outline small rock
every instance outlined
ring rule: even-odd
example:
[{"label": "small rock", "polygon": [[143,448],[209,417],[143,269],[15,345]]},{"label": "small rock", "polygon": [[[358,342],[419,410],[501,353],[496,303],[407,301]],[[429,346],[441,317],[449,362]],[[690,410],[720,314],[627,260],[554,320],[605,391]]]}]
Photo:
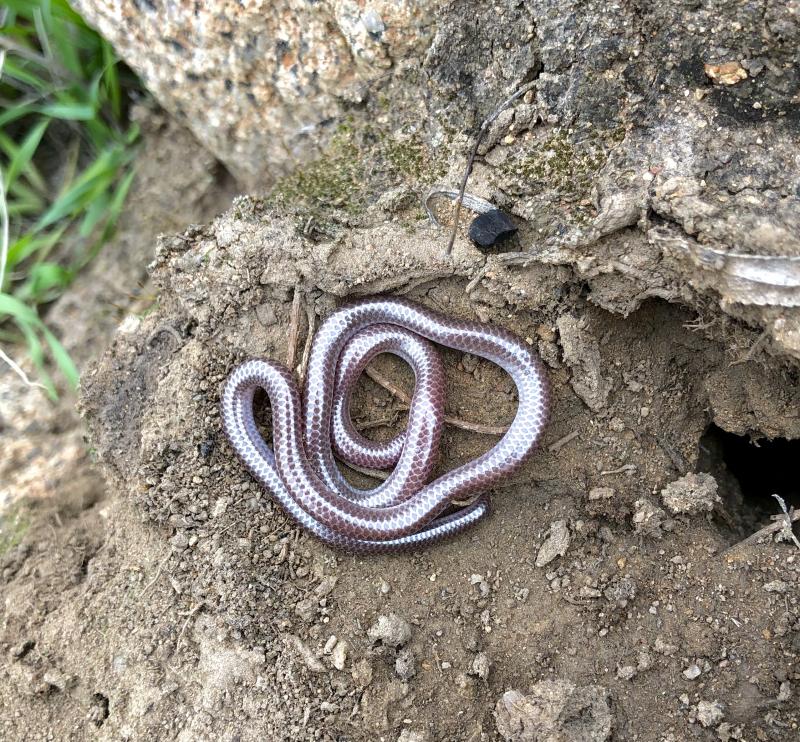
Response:
[{"label": "small rock", "polygon": [[732,61],[719,64],[705,64],[704,69],[706,74],[714,83],[728,86],[733,85],[748,77],[747,72],[738,61]]},{"label": "small rock", "polygon": [[637,674],[637,668],[628,664],[627,666],[619,667],[616,674],[618,679],[627,680],[632,680]]},{"label": "small rock", "polygon": [[730,742],[730,740],[742,740],[742,727],[733,725],[727,722],[722,722],[717,728],[717,735],[721,742]]},{"label": "small rock", "polygon": [[779,580],[775,580],[767,583],[763,586],[765,591],[770,592],[774,592],[784,594],[789,588],[789,584],[783,581]]},{"label": "small rock", "polygon": [[175,551],[182,551],[188,548],[189,542],[189,537],[182,531],[177,533],[169,540],[172,548]]},{"label": "small rock", "polygon": [[540,548],[535,561],[535,566],[540,568],[550,563],[558,556],[563,556],[566,552],[569,546],[571,539],[566,520],[557,520],[551,524],[548,536]]},{"label": "small rock", "polygon": [[326,668],[307,645],[298,637],[287,633],[284,637],[285,643],[295,651],[301,658],[311,672],[325,672]]},{"label": "small rock", "polygon": [[46,685],[54,688],[62,692],[65,690],[68,684],[69,680],[68,676],[56,669],[50,669],[44,673],[43,680]]},{"label": "small rock", "polygon": [[310,622],[316,617],[318,602],[316,598],[304,598],[297,603],[295,607],[295,612],[303,621]]},{"label": "small rock", "polygon": [[690,473],[668,485],[661,491],[662,500],[670,512],[674,514],[687,514],[691,515],[706,512],[711,512],[721,500],[717,492],[718,486],[714,477],[706,473]]},{"label": "small rock", "polygon": [[258,321],[264,326],[271,326],[277,322],[277,317],[275,311],[270,303],[265,303],[258,306],[255,311]]},{"label": "small rock", "polygon": [[225,513],[228,507],[231,498],[225,497],[219,497],[216,501],[212,510],[211,515],[212,518],[216,518],[219,517]]},{"label": "small rock", "polygon": [[398,655],[395,661],[395,673],[403,680],[408,680],[415,676],[417,671],[415,659],[412,653],[407,650],[402,650]]},{"label": "small rock", "polygon": [[314,591],[315,595],[319,598],[325,597],[331,593],[338,581],[338,576],[334,575],[329,575],[324,577],[316,587]]},{"label": "small rock", "polygon": [[655,641],[654,647],[656,652],[665,655],[669,656],[675,653],[678,649],[677,645],[673,645],[668,643],[660,636],[658,636]]},{"label": "small rock", "polygon": [[380,615],[375,623],[368,629],[367,634],[370,639],[375,643],[380,642],[388,646],[396,648],[404,645],[411,639],[411,626],[407,621],[393,613],[388,615]]},{"label": "small rock", "polygon": [[643,498],[636,501],[634,506],[635,510],[632,519],[634,531],[638,534],[655,538],[661,538],[662,534],[661,529],[666,514],[663,510],[655,505],[649,499]]},{"label": "small rock", "polygon": [[505,213],[497,209],[494,209],[476,217],[470,225],[468,233],[469,237],[475,244],[484,249],[493,247],[507,240],[517,231],[517,227]]},{"label": "small rock", "polygon": [[700,668],[697,664],[692,664],[682,673],[685,678],[689,680],[693,680],[697,678],[702,672]]},{"label": "small rock", "polygon": [[723,721],[724,715],[722,705],[717,701],[711,702],[701,701],[697,704],[697,720],[706,728],[716,725]]},{"label": "small rock", "polygon": [[326,654],[330,654],[335,646],[337,642],[337,638],[335,635],[331,635],[324,646],[323,651]]},{"label": "small rock", "polygon": [[331,658],[331,662],[334,668],[341,671],[345,669],[347,656],[349,647],[348,643],[344,640],[339,640],[336,644],[332,651]]},{"label": "small rock", "polygon": [[403,729],[401,732],[396,742],[430,742],[431,740],[430,736],[425,732],[413,731],[409,729]]},{"label": "small rock", "polygon": [[554,742],[558,740],[581,740],[585,742],[603,742],[610,738],[613,720],[606,690],[598,686],[579,687],[568,681],[558,680],[545,680],[534,685],[529,694],[525,695],[515,690],[506,691],[495,706],[495,718],[498,731],[507,742]]},{"label": "small rock", "polygon": [[634,598],[636,594],[636,584],[634,580],[628,577],[622,577],[614,582],[604,589],[603,594],[609,602],[616,603],[624,607],[628,601]]},{"label": "small rock", "polygon": [[487,681],[491,670],[491,664],[487,654],[484,652],[480,652],[475,657],[468,672],[471,675],[479,678],[484,681]]},{"label": "small rock", "polygon": [[613,498],[615,493],[615,489],[608,487],[596,487],[589,490],[588,496],[590,501],[594,501]]},{"label": "small rock", "polygon": [[394,213],[404,210],[410,207],[414,202],[414,192],[410,189],[404,186],[401,186],[385,191],[381,194],[376,203],[377,207],[385,212]]}]

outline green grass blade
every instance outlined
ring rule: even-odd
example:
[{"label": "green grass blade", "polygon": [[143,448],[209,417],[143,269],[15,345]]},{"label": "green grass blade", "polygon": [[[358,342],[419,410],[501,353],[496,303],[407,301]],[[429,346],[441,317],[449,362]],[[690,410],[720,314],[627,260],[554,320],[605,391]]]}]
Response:
[{"label": "green grass blade", "polygon": [[43,330],[43,334],[51,354],[58,368],[73,390],[77,388],[79,381],[79,373],[77,368],[69,355],[63,346],[49,330],[45,327]]},{"label": "green grass blade", "polygon": [[[14,156],[11,160],[6,172],[6,188],[9,189],[20,173],[29,172],[33,157],[50,122],[48,119],[43,119],[31,130],[25,138]],[[44,185],[40,180],[39,185]]]},{"label": "green grass blade", "polygon": [[105,63],[104,78],[104,84],[105,90],[114,118],[118,120],[122,118],[122,91],[119,79],[117,67],[117,59],[112,47],[109,43],[103,40],[102,44],[103,58]]},{"label": "green grass blade", "polygon": [[51,83],[34,73],[18,62],[16,58],[9,52],[6,57],[3,67],[3,78],[10,78],[34,90],[39,93],[43,93],[47,91],[51,88]]},{"label": "green grass blade", "polygon": [[91,104],[74,101],[72,102],[58,102],[35,107],[35,111],[43,115],[58,119],[77,121],[88,121],[94,118],[96,114],[96,108]]},{"label": "green grass blade", "polygon": [[115,169],[112,152],[106,150],[96,160],[77,177],[74,181],[58,198],[42,216],[35,226],[38,231],[53,224],[59,220],[74,213],[80,206],[87,206],[91,201],[91,195],[98,190],[102,190],[113,178]]},{"label": "green grass blade", "polygon": [[17,321],[16,323],[25,338],[28,348],[28,353],[37,371],[39,381],[46,389],[48,396],[52,401],[56,401],[58,397],[54,384],[50,376],[47,372],[45,366],[43,348],[41,342],[33,329],[29,326],[23,323]]},{"label": "green grass blade", "polygon": [[61,238],[68,225],[64,224],[59,228],[51,232],[44,235],[38,236],[30,232],[27,233],[10,245],[7,258],[7,268],[13,268],[31,255],[35,254],[40,255],[46,255]]},{"label": "green grass blade", "polygon": [[14,319],[19,323],[24,324],[30,327],[40,327],[41,321],[36,312],[30,307],[15,297],[4,293],[0,293],[0,316],[5,315]]}]

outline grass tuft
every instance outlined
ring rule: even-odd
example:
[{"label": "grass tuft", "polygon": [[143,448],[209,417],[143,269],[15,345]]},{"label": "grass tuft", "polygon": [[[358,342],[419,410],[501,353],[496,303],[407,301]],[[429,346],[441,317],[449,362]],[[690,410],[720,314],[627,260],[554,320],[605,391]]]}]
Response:
[{"label": "grass tuft", "polygon": [[70,357],[42,319],[41,310],[59,296],[111,237],[134,177],[133,162],[139,130],[126,122],[125,102],[130,88],[138,87],[135,78],[119,62],[109,44],[83,22],[65,0],[5,0],[0,15],[0,342],[23,342],[50,397],[56,399],[56,387],[45,366],[51,361],[72,388],[78,384],[78,372]]}]

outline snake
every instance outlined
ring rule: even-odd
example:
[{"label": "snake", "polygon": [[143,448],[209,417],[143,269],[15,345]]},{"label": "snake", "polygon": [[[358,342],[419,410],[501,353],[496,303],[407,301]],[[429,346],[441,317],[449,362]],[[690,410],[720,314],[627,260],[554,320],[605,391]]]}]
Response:
[{"label": "snake", "polygon": [[[461,533],[491,513],[489,490],[518,471],[537,448],[549,416],[549,388],[543,365],[531,347],[509,331],[487,323],[453,318],[404,298],[377,296],[350,302],[334,310],[319,326],[309,353],[303,399],[293,373],[279,362],[263,358],[249,359],[232,368],[220,395],[222,428],[232,448],[251,475],[300,526],[330,547],[353,553],[386,553],[423,548]],[[442,360],[434,344],[482,357],[504,368],[517,387],[518,403],[515,417],[501,438],[488,451],[428,482],[438,461],[445,414],[445,378]],[[383,352],[405,359],[415,374],[415,386],[405,430],[386,442],[371,441],[356,430],[349,415],[350,397],[356,381],[371,360]],[[386,480],[373,489],[361,490],[350,484],[339,469],[334,453],[344,462],[379,469],[393,469]],[[255,418],[254,398],[259,388],[267,394],[272,412],[272,449],[264,441]],[[454,500],[463,501],[475,498],[452,512],[446,512]]]}]

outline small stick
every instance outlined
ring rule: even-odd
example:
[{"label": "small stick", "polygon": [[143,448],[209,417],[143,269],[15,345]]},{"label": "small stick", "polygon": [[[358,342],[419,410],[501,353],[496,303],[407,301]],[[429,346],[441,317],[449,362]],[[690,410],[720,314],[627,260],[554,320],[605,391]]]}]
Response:
[{"label": "small stick", "polygon": [[299,285],[294,288],[293,300],[291,309],[289,330],[288,333],[288,344],[286,365],[290,370],[294,370],[298,338],[299,334],[300,311],[301,291]]},{"label": "small stick", "polygon": [[307,301],[306,308],[308,330],[298,374],[301,384],[303,383],[311,349],[314,333],[316,318],[316,314],[312,303]]},{"label": "small stick", "polygon": [[[468,422],[452,416],[445,416],[444,420],[446,424],[480,434],[495,435],[503,435],[507,431],[506,427],[491,426],[478,423]],[[370,367],[366,367],[365,372],[373,381],[391,393],[407,405],[411,404],[411,397],[405,392],[377,371]]]},{"label": "small stick", "polygon": [[627,464],[617,468],[619,469],[601,471],[600,476],[614,475],[617,474],[631,472],[635,470],[636,466],[632,464]]},{"label": "small stick", "polygon": [[384,481],[391,475],[389,473],[382,471],[359,466],[349,462],[343,462],[347,467],[363,475]]},{"label": "small stick", "polygon": [[558,440],[548,447],[548,451],[551,453],[554,453],[558,451],[563,447],[574,439],[579,436],[580,432],[576,430],[564,436]]},{"label": "small stick", "polygon": [[359,424],[355,426],[360,433],[373,428],[389,425],[396,421],[396,416],[386,418],[382,418],[377,420],[367,421]]},{"label": "small stick", "polygon": [[[745,539],[729,547],[722,552],[719,556],[724,556],[730,552],[755,542],[760,539],[787,528],[791,528],[791,524],[800,519],[800,510],[796,510],[790,515],[786,514],[785,516],[780,518],[771,524],[757,531]],[[794,534],[791,535],[794,539]]]},{"label": "small stick", "polygon": [[795,535],[792,529],[792,522],[793,524],[792,515],[789,511],[783,498],[777,494],[771,495],[777,500],[784,514],[784,528],[783,526],[784,535],[791,539],[794,542],[798,549],[800,549],[800,541]]},{"label": "small stick", "polygon": [[139,598],[143,597],[148,590],[156,583],[160,576],[163,568],[166,563],[172,554],[168,554],[162,561],[159,565],[155,577],[145,587],[140,593]]},{"label": "small stick", "polygon": [[532,82],[524,85],[498,106],[482,123],[468,160],[456,203],[451,236],[446,251],[446,255],[450,256],[456,238],[461,208],[468,180],[471,173],[478,148],[488,128],[505,108],[534,86]]},{"label": "small stick", "polygon": [[179,650],[183,635],[191,619],[199,610],[205,606],[205,603],[201,602],[196,605],[195,607],[190,610],[179,634],[174,653],[176,655]]}]

